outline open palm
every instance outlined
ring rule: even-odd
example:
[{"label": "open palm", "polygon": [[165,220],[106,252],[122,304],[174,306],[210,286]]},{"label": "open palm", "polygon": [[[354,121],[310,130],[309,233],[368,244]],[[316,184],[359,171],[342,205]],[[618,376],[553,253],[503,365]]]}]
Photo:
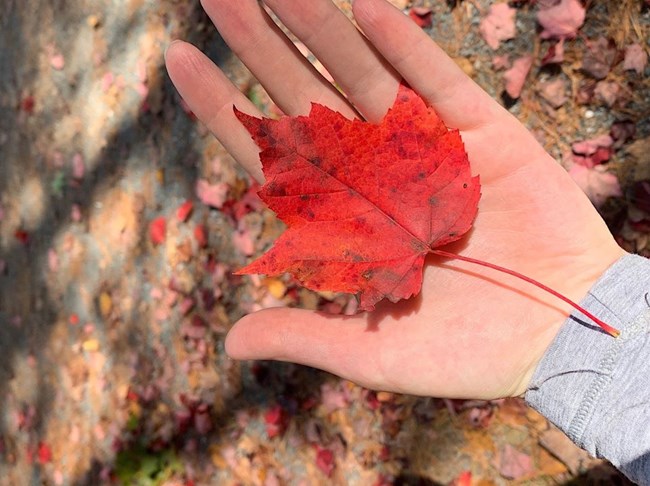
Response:
[{"label": "open palm", "polygon": [[[355,0],[353,12],[363,34],[328,0],[293,1],[265,0],[265,4],[309,47],[333,76],[345,97],[310,65],[255,0],[204,0],[204,7],[226,41],[264,86],[278,106],[288,115],[307,114],[311,102],[323,103],[349,117],[360,116],[371,122],[379,121],[393,102],[402,77],[436,110],[448,126],[460,129],[474,173],[481,175],[482,195],[473,232],[445,250],[510,268],[548,285],[574,301],[581,299],[604,270],[623,254],[589,201],[525,128],[469,78],[423,31],[384,0]],[[226,344],[228,355],[238,359],[278,359],[318,367],[371,388],[414,394],[460,398],[493,398],[523,394],[536,365],[570,312],[565,304],[529,284],[485,268],[463,262],[431,257],[425,269],[422,294],[397,304],[380,304],[372,313],[343,318],[296,309],[269,309],[245,317],[230,330]],[[168,49],[166,60],[170,76],[186,102],[239,162],[258,180],[262,179],[257,148],[233,114],[231,105],[258,117],[259,112],[200,51],[186,43],[176,42]]]}]

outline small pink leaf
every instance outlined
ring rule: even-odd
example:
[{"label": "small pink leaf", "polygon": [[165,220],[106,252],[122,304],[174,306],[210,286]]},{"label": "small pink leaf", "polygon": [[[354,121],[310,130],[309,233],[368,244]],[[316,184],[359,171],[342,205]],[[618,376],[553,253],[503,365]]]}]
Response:
[{"label": "small pink leaf", "polygon": [[526,55],[513,61],[513,66],[504,73],[505,89],[509,96],[514,99],[519,98],[529,71],[532,66],[533,58],[531,55]]},{"label": "small pink leaf", "polygon": [[542,39],[553,38],[572,38],[576,36],[578,30],[583,24],[585,19],[586,11],[579,0],[562,0],[555,5],[548,8],[540,8],[537,14],[537,19],[539,23],[543,28],[541,35]]},{"label": "small pink leaf", "polygon": [[646,52],[640,44],[637,43],[628,45],[625,51],[624,63],[623,64],[623,69],[636,71],[639,75],[643,74],[648,60],[648,56]]},{"label": "small pink leaf", "polygon": [[479,29],[481,35],[488,45],[494,50],[498,49],[501,41],[514,38],[516,33],[515,19],[516,13],[516,9],[512,8],[506,3],[498,3],[490,6],[488,15],[481,19]]},{"label": "small pink leaf", "polygon": [[223,183],[211,184],[205,179],[199,179],[196,184],[196,195],[201,202],[208,206],[216,208],[221,208],[225,202],[229,187],[227,184]]}]

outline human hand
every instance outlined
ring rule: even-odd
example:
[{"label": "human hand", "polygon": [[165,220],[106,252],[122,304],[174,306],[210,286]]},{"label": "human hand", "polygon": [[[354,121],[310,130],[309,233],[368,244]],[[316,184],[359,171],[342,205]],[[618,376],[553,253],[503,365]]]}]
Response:
[{"label": "human hand", "polygon": [[[481,175],[482,197],[472,233],[445,249],[510,268],[545,284],[575,301],[580,300],[605,269],[624,254],[587,198],[522,125],[460,70],[453,61],[416,25],[384,0],[355,0],[353,12],[365,38],[329,0],[294,2],[287,0],[264,0],[283,22],[322,62],[347,96],[347,100],[305,60],[255,0],[206,0],[202,3],[226,42],[254,74],[284,113],[294,116],[308,113],[311,101],[324,104],[348,117],[361,116],[374,123],[381,119],[394,100],[401,77],[435,109],[449,127],[460,129],[474,173]],[[406,301],[379,304],[374,312],[350,317],[335,317],[298,309],[269,309],[244,317],[231,329],[226,342],[227,353],[235,359],[271,359],[294,362],[320,368],[370,388],[428,396],[487,399],[524,394],[533,371],[569,313],[568,306],[531,285],[499,273],[459,261],[430,257],[425,268],[421,295]],[[252,115],[262,116],[247,98],[199,51],[187,43],[175,42],[165,54],[168,71],[181,96],[235,158],[258,180],[262,179],[257,147],[232,112],[232,106]]]}]

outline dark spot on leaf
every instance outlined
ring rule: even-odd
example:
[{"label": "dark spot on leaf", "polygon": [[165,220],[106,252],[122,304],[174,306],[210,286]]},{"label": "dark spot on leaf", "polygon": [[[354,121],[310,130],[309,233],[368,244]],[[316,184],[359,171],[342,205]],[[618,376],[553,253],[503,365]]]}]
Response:
[{"label": "dark spot on leaf", "polygon": [[424,172],[419,172],[417,176],[418,179],[421,180],[425,178],[426,177],[426,173]]},{"label": "dark spot on leaf", "polygon": [[432,196],[428,199],[428,201],[429,205],[433,206],[437,205],[438,202],[436,197]]},{"label": "dark spot on leaf", "polygon": [[306,201],[310,199],[310,197],[311,196],[307,195],[304,194],[300,196],[300,200],[302,201]]},{"label": "dark spot on leaf", "polygon": [[449,237],[454,237],[458,234],[455,232],[451,232],[453,233],[449,233]]},{"label": "dark spot on leaf", "polygon": [[464,183],[463,186],[464,189],[468,187],[467,183]]},{"label": "dark spot on leaf", "polygon": [[322,159],[319,157],[312,157],[310,160],[311,163],[317,167],[321,167],[320,166],[322,163]]},{"label": "dark spot on leaf", "polygon": [[286,188],[282,185],[274,183],[270,183],[268,187],[268,190],[269,194],[276,196],[285,196],[286,194]]},{"label": "dark spot on leaf", "polygon": [[307,217],[310,219],[314,219],[315,215],[315,213],[310,209],[308,209],[306,213]]}]

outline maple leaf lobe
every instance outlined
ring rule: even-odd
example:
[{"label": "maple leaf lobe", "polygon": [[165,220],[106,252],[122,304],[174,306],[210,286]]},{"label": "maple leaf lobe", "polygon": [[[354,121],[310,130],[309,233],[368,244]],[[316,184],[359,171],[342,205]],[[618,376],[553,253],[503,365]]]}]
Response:
[{"label": "maple leaf lobe", "polygon": [[450,130],[411,88],[401,85],[393,106],[379,124],[347,119],[340,114],[314,102],[308,116],[284,117],[278,120],[259,119],[235,110],[236,115],[247,129],[261,150],[260,157],[267,181],[259,192],[260,197],[289,227],[267,253],[237,273],[260,273],[271,275],[288,272],[310,289],[359,293],[361,310],[371,310],[380,299],[387,298],[394,302],[417,294],[421,287],[424,259],[430,249],[450,243],[460,238],[470,229],[477,212],[480,189],[478,176],[472,177],[468,159],[458,130]]}]

